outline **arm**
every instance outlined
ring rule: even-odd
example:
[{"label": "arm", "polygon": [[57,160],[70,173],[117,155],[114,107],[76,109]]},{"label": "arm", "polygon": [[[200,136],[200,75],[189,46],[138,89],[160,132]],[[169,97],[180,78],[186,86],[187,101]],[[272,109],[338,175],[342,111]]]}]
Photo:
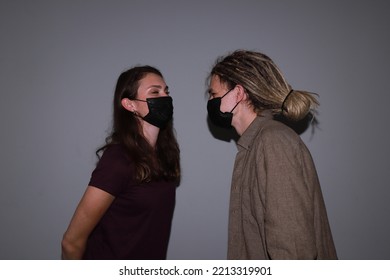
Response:
[{"label": "arm", "polygon": [[114,196],[98,188],[92,186],[88,186],[73,216],[68,228],[63,237],[62,244],[62,259],[81,259],[84,253],[88,237],[96,225],[114,200]]},{"label": "arm", "polygon": [[313,198],[313,187],[308,181],[306,176],[307,164],[303,159],[303,153],[307,151],[301,147],[302,143],[296,141],[287,134],[280,132],[268,139],[264,150],[266,171],[266,210],[265,223],[266,241],[268,253],[271,259],[315,259],[317,255],[314,227]]}]

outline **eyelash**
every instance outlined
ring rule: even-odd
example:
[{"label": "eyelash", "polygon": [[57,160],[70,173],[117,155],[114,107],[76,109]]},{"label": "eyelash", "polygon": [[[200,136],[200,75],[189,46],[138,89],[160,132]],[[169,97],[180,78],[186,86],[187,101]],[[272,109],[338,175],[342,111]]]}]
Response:
[{"label": "eyelash", "polygon": [[[158,94],[161,92],[159,91],[153,91],[150,93],[154,94]],[[168,96],[170,93],[170,91],[169,90],[165,90],[165,92]]]}]

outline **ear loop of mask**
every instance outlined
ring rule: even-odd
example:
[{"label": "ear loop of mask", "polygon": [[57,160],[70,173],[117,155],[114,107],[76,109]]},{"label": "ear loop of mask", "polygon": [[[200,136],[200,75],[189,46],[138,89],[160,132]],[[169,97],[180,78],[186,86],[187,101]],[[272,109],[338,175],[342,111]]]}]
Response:
[{"label": "ear loop of mask", "polygon": [[[133,100],[137,101],[146,102],[147,104],[147,100],[143,100],[135,98],[128,98],[129,100]],[[137,111],[132,111],[132,112],[135,116],[140,117],[140,116]]]},{"label": "ear loop of mask", "polygon": [[[234,89],[236,87],[234,87],[232,88],[224,94],[221,98],[221,101],[223,97],[224,97]],[[240,101],[236,103],[236,104],[233,108],[229,113],[232,113],[233,111],[238,105],[242,100],[240,100]]]},{"label": "ear loop of mask", "polygon": [[237,102],[236,104],[230,112],[231,114],[233,111],[238,105],[241,101]]},{"label": "ear loop of mask", "polygon": [[143,102],[147,102],[147,100],[135,99],[137,98],[133,99],[134,100]]}]

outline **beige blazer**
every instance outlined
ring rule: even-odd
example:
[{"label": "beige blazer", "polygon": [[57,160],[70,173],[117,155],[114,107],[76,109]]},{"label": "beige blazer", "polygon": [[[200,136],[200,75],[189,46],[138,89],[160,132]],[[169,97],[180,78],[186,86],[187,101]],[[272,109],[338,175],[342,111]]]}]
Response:
[{"label": "beige blazer", "polygon": [[264,116],[257,117],[240,138],[238,142],[238,151],[235,162],[232,181],[229,216],[228,259],[338,259],[335,248],[317,173],[310,153],[300,137],[291,129],[280,122],[273,120],[270,113],[265,113]]}]

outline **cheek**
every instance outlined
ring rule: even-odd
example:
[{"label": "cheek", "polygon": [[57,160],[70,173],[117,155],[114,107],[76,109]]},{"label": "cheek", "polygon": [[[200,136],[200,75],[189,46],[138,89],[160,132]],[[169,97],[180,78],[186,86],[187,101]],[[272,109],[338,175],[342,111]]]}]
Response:
[{"label": "cheek", "polygon": [[222,98],[220,107],[220,111],[223,112],[230,112],[234,105],[232,107],[232,105],[229,99]]},{"label": "cheek", "polygon": [[142,102],[142,104],[140,101],[140,105],[139,103],[136,109],[139,115],[143,116],[142,117],[146,116],[149,112],[149,110],[146,102]]}]

